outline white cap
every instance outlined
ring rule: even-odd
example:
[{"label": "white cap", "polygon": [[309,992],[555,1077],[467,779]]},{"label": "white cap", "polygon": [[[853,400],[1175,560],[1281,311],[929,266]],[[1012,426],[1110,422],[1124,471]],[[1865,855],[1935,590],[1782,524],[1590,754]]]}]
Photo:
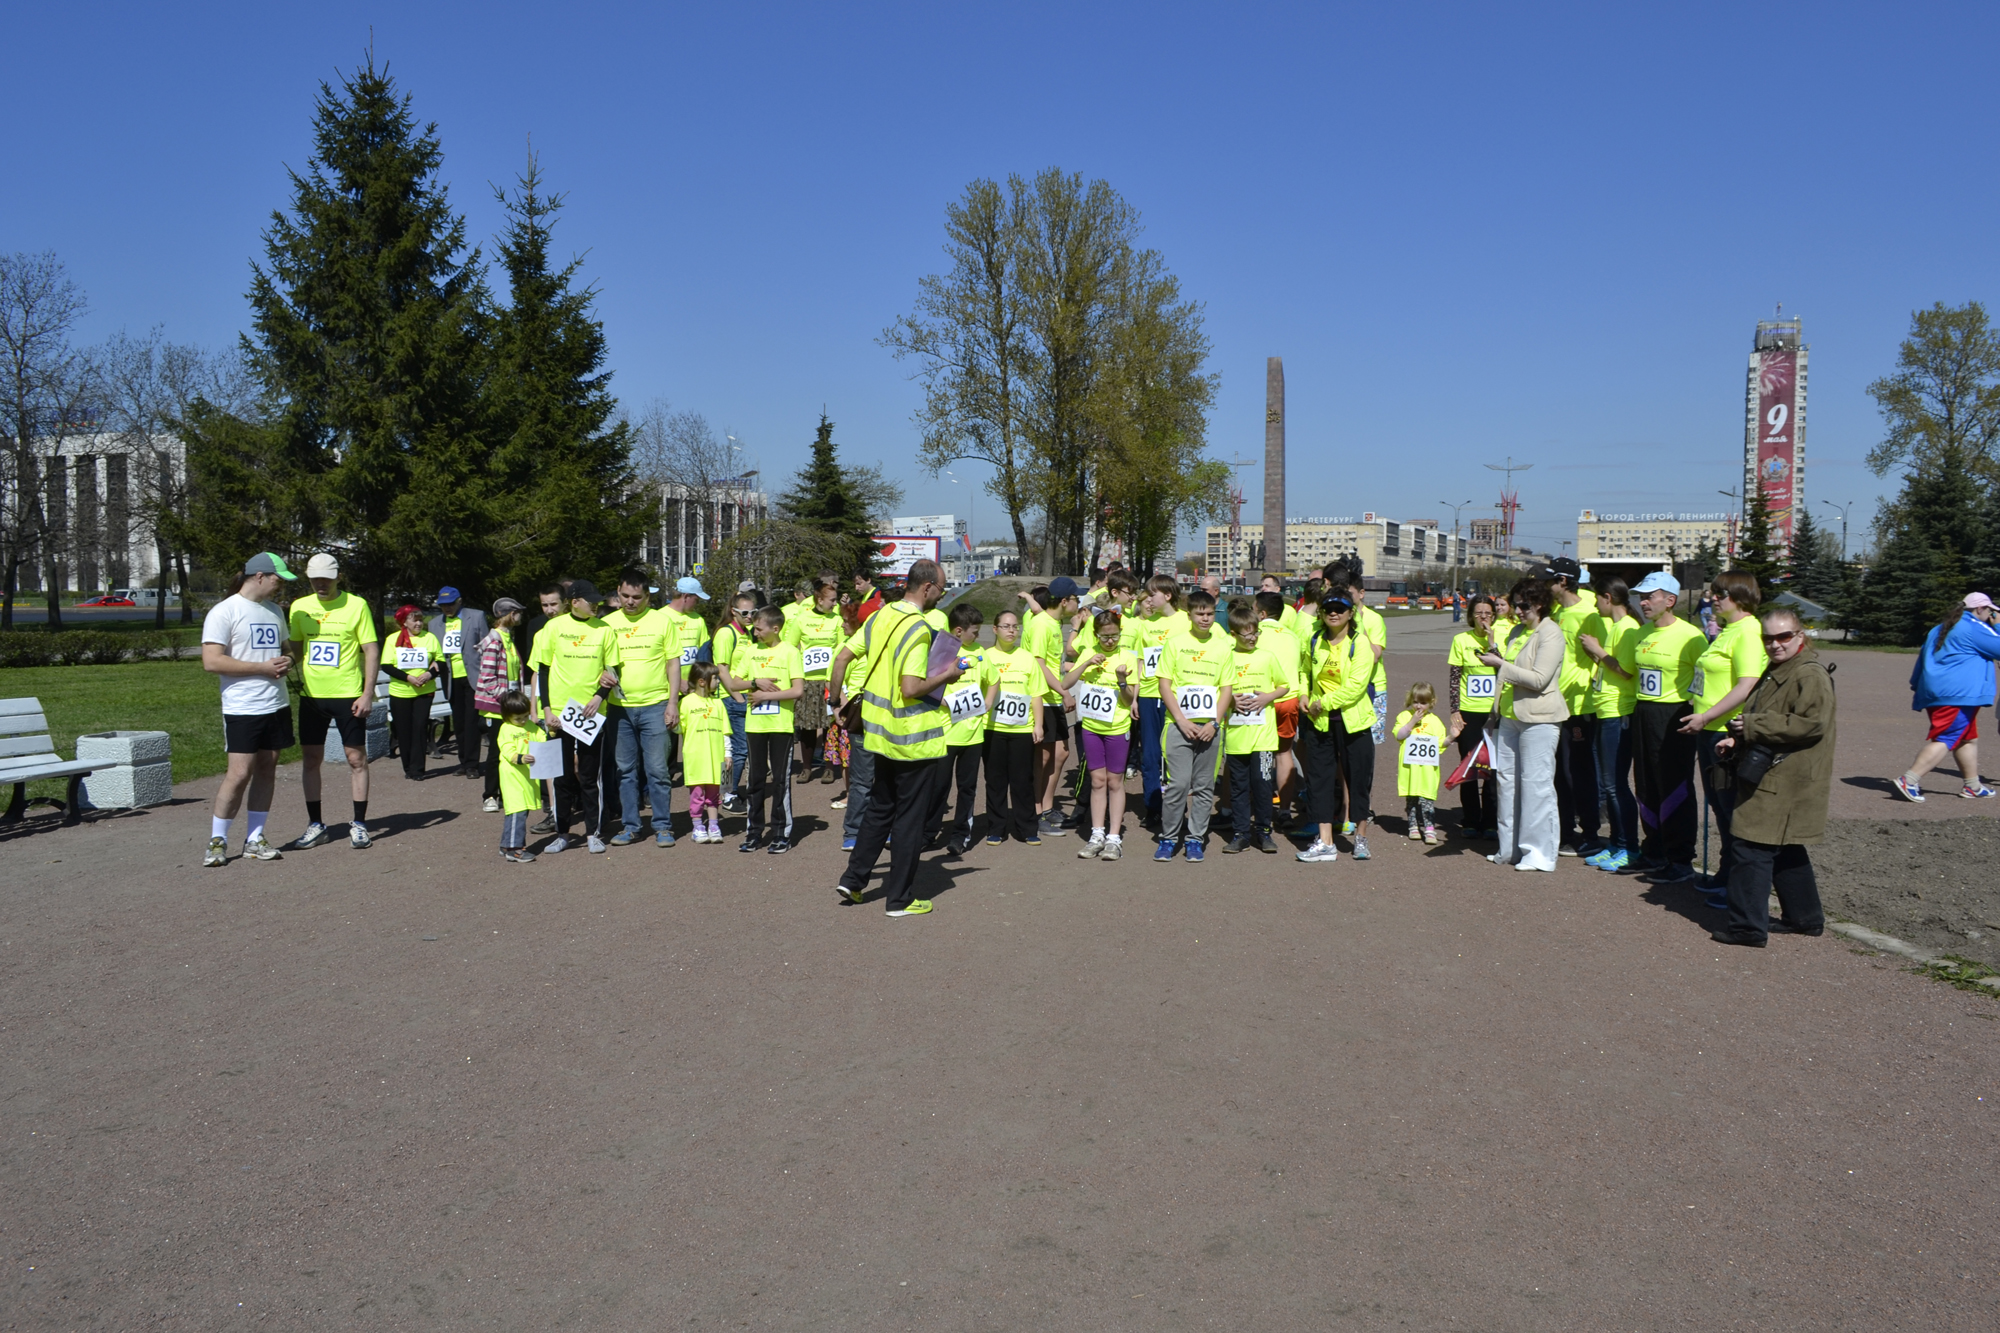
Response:
[{"label": "white cap", "polygon": [[339,566],[334,556],[327,553],[320,553],[311,557],[307,563],[305,572],[308,579],[334,579],[339,577]]}]

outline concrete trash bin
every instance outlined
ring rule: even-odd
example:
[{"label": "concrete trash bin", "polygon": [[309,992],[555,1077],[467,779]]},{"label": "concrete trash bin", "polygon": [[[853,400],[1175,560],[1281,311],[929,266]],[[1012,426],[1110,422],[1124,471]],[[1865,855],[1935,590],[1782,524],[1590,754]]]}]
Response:
[{"label": "concrete trash bin", "polygon": [[102,809],[140,808],[165,803],[172,795],[170,734],[162,731],[112,731],[79,735],[77,742],[78,761],[104,764],[83,779],[80,798],[87,806]]},{"label": "concrete trash bin", "polygon": [[[390,712],[386,699],[378,699],[368,719],[365,737],[365,751],[370,763],[386,757],[391,747]],[[324,764],[344,767],[346,763],[345,752],[336,730],[329,728],[324,756]]]}]

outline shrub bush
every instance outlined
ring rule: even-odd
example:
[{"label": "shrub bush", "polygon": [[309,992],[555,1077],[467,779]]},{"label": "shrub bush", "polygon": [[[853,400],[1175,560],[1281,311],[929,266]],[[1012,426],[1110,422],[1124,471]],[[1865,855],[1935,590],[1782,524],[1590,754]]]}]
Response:
[{"label": "shrub bush", "polygon": [[0,668],[66,665],[96,665],[148,660],[159,654],[175,660],[199,655],[199,631],[152,631],[125,633],[96,630],[77,630],[52,633],[32,630],[0,633]]}]

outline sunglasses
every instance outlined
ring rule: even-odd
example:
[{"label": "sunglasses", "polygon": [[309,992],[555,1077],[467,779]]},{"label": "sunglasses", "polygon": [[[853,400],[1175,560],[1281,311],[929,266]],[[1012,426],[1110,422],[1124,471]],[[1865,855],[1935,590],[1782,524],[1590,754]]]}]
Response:
[{"label": "sunglasses", "polygon": [[1800,636],[1801,631],[1790,631],[1777,634],[1765,634],[1760,637],[1765,644],[1782,644]]}]

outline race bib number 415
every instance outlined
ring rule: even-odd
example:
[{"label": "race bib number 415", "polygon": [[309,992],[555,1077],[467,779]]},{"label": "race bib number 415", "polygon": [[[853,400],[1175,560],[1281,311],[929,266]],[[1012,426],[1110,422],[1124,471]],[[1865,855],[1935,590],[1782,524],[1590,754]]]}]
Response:
[{"label": "race bib number 415", "polygon": [[946,696],[952,723],[961,723],[980,716],[985,712],[986,703],[979,685],[972,685],[953,691]]},{"label": "race bib number 415", "polygon": [[1407,766],[1439,767],[1441,746],[1437,737],[1423,734],[1413,734],[1404,741],[1402,761]]}]

